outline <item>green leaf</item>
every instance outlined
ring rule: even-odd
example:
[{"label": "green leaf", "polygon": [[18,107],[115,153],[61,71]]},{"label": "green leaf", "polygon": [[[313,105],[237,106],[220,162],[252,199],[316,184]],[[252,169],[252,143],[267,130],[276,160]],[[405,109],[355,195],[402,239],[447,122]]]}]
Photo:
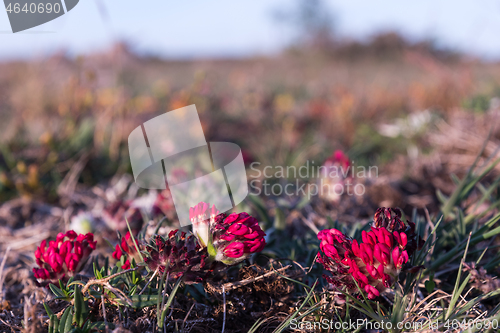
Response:
[{"label": "green leaf", "polygon": [[[97,330],[101,331],[106,330],[106,323],[102,321],[101,321],[90,324],[89,327],[90,329]],[[108,330],[109,329],[113,329],[116,327],[111,323],[107,323]]]},{"label": "green leaf", "polygon": [[115,246],[113,246],[112,242],[106,238],[104,238],[104,239],[108,245],[113,251],[115,250]]},{"label": "green leaf", "polygon": [[81,292],[80,287],[76,286],[75,285],[74,300],[74,308],[75,306],[74,320],[76,323],[78,327],[82,327],[87,318],[89,312],[85,301]]},{"label": "green leaf", "polygon": [[135,238],[128,222],[127,218],[125,218],[129,232],[136,250],[139,254],[141,258],[141,262],[144,262],[144,259],[142,255],[138,246],[138,243]]},{"label": "green leaf", "polygon": [[102,298],[100,297],[104,294],[103,293],[90,289],[88,290],[90,291],[88,291],[90,295],[96,298]]},{"label": "green leaf", "polygon": [[67,292],[65,287],[60,279],[58,280],[60,288],[60,290],[65,294],[63,295],[67,296]]},{"label": "green leaf", "polygon": [[54,314],[50,308],[47,304],[48,303],[44,302],[43,305],[46,311],[48,316],[50,317],[51,315],[55,315]]},{"label": "green leaf", "polygon": [[[158,223],[158,225],[156,227],[154,232],[153,233],[154,235],[158,234],[158,232],[164,222],[167,221],[167,217],[163,217]],[[148,228],[144,228],[145,231]]]},{"label": "green leaf", "polygon": [[96,263],[97,262],[93,262],[93,268],[94,274],[97,279],[102,279],[103,277]]},{"label": "green leaf", "polygon": [[56,297],[57,296],[59,298],[66,298],[66,296],[61,289],[60,289],[53,284],[51,283],[50,282],[49,287]]},{"label": "green leaf", "polygon": [[50,318],[49,325],[49,333],[58,333],[59,331],[59,320],[55,314],[53,314],[48,317]]},{"label": "green leaf", "polygon": [[72,325],[71,308],[72,307],[67,307],[66,309],[61,317],[59,325],[59,332],[61,333],[65,333],[69,331],[70,331]]},{"label": "green leaf", "polygon": [[109,263],[109,257],[106,257],[104,265],[101,270],[101,273],[104,275],[102,276],[106,276],[108,275]]},{"label": "green leaf", "polygon": [[[157,305],[158,300],[158,296],[157,294],[153,295],[147,295],[141,294],[143,295],[134,295],[129,297],[132,302],[132,307],[138,309],[155,305]],[[117,298],[113,300],[119,304],[124,306],[129,304],[124,303],[121,299]]]},{"label": "green leaf", "polygon": [[439,201],[443,204],[447,202],[448,201],[448,197],[446,196],[438,189],[436,192],[437,197]]},{"label": "green leaf", "polygon": [[74,277],[70,277],[70,278],[66,284],[66,288],[64,289],[68,290],[69,288],[69,287],[73,281],[74,279]]},{"label": "green leaf", "polygon": [[428,280],[426,281],[425,282],[425,287],[428,293],[432,293],[434,290],[435,286],[435,282],[432,280]]},{"label": "green leaf", "polygon": [[455,184],[456,185],[460,184],[461,180],[459,179],[457,175],[452,173],[451,175],[450,173],[450,177]]}]

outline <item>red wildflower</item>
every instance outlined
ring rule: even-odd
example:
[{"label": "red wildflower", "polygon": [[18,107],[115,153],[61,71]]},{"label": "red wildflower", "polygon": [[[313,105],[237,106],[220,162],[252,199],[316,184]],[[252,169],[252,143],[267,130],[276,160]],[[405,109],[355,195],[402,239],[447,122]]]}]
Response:
[{"label": "red wildflower", "polygon": [[225,215],[220,213],[214,220],[214,225],[212,229],[213,237],[213,244],[216,251],[215,260],[231,265],[241,261],[247,258],[253,253],[262,251],[266,244],[264,237],[266,235],[259,225],[257,219],[244,212],[239,214],[235,213],[231,214],[224,219]]},{"label": "red wildflower", "polygon": [[125,236],[121,238],[120,243],[115,246],[115,250],[112,255],[114,259],[120,260],[121,256],[125,254],[133,254],[137,252],[136,247],[132,238],[130,232],[127,232]]},{"label": "red wildflower", "polygon": [[124,270],[130,269],[131,267],[130,261],[127,259],[121,267]]},{"label": "red wildflower", "polygon": [[380,292],[392,286],[398,278],[400,272],[409,261],[409,258],[417,248],[409,245],[418,243],[417,237],[414,231],[414,225],[410,221],[407,225],[400,220],[396,210],[392,209],[393,218],[383,222],[382,211],[378,210],[375,216],[375,222],[370,231],[363,231],[361,244],[356,240],[352,240],[336,229],[323,230],[318,234],[318,238],[321,242],[317,260],[330,272],[332,276],[326,276],[327,281],[336,289],[354,293],[358,291],[354,281],[356,281],[360,288],[366,293],[368,298],[372,299],[380,295]]},{"label": "red wildflower", "polygon": [[[138,254],[136,246],[131,235],[128,231],[125,236],[121,238],[120,243],[115,246],[115,250],[111,256],[117,260],[120,260],[122,256],[126,256],[126,258],[130,257],[130,256],[135,258],[136,262],[140,261],[140,257]],[[136,242],[136,243],[140,250],[140,244]],[[128,262],[128,259],[125,261]]]},{"label": "red wildflower", "polygon": [[337,166],[344,169],[346,171],[350,164],[350,160],[348,156],[341,150],[336,150],[327,160],[326,158],[324,165],[328,167],[331,166]]},{"label": "red wildflower", "polygon": [[321,197],[333,202],[338,202],[342,194],[345,192],[344,187],[345,183],[351,181],[352,172],[350,169],[350,158],[342,151],[337,149],[332,156],[325,160],[324,164],[320,167],[321,172],[319,180],[319,185],[321,189],[319,192]]},{"label": "red wildflower", "polygon": [[[396,231],[398,232],[396,237],[405,237],[405,240],[401,240],[407,243],[406,248],[410,255],[417,249],[420,249],[423,245],[424,241],[420,238],[415,235],[415,223],[410,221],[403,222],[401,219],[402,212],[397,208],[391,208],[379,207],[374,216],[374,221],[373,226],[377,228],[384,228],[391,232]],[[400,235],[399,232],[404,231],[404,233]]]},{"label": "red wildflower", "polygon": [[35,252],[36,261],[39,267],[33,269],[34,275],[40,282],[44,281],[55,282],[59,279],[64,279],[69,276],[73,276],[81,270],[91,253],[96,247],[96,242],[92,233],[82,234],[77,235],[73,230],[63,233],[59,233],[55,241],[49,241],[47,246],[47,240],[44,240]]}]

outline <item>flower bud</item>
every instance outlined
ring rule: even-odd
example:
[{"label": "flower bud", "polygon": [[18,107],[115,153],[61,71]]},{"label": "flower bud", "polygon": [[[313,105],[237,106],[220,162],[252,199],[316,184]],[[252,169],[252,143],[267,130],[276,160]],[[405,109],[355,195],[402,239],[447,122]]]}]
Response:
[{"label": "flower bud", "polygon": [[130,261],[127,259],[121,267],[124,270],[130,269],[131,267]]},{"label": "flower bud", "polygon": [[78,266],[79,260],[79,259],[78,255],[74,253],[71,253],[67,255],[65,261],[67,267],[70,272],[75,272]]},{"label": "flower bud", "polygon": [[167,239],[157,235],[146,248],[148,253],[145,262],[152,271],[158,270],[160,275],[168,273],[170,279],[179,279],[181,276],[186,284],[201,282],[211,272],[210,267],[206,260],[208,256],[207,249],[201,247],[194,236],[190,235],[186,237],[186,233],[175,230],[172,230]]},{"label": "flower bud", "polygon": [[243,243],[239,242],[232,242],[227,245],[223,250],[223,254],[228,257],[233,258],[239,258],[243,256],[244,252],[245,246]]},{"label": "flower bud", "polygon": [[[133,239],[131,236],[130,232],[127,232],[125,236],[120,239],[120,243],[115,246],[115,250],[112,254],[112,257],[116,259],[116,260],[120,260],[123,255],[128,256],[130,256],[137,260],[136,261],[136,262],[140,261],[140,257],[138,254],[136,246],[134,243]],[[136,242],[137,246],[140,250],[140,243],[139,245],[136,240]]]},{"label": "flower bud", "polygon": [[190,207],[189,216],[190,220],[193,226],[193,232],[196,236],[203,247],[207,247],[211,241],[210,228],[213,223],[216,216],[220,213],[213,204],[211,208],[209,208],[209,203],[201,202],[194,207]]}]

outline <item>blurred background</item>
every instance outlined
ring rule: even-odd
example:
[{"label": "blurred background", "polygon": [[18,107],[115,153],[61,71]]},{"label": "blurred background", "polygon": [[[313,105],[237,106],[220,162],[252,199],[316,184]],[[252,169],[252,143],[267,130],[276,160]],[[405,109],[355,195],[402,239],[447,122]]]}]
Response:
[{"label": "blurred background", "polygon": [[[122,196],[131,199],[138,191],[125,191],[122,183],[132,184],[127,139],[132,129],[158,114],[194,103],[200,115],[207,140],[235,142],[242,147],[247,164],[257,160],[261,165],[302,166],[308,161],[316,161],[319,166],[337,149],[344,151],[355,165],[380,167],[378,177],[368,182],[365,202],[370,207],[357,213],[370,217],[372,207],[382,204],[406,207],[437,207],[436,190],[449,194],[454,185],[449,174],[463,174],[471,164],[491,129],[487,152],[495,151],[500,133],[493,125],[497,123],[500,104],[500,4],[496,1],[424,1],[404,3],[393,0],[371,1],[291,0],[148,2],[90,0],[81,2],[69,13],[53,21],[23,32],[12,34],[6,12],[0,11],[0,198],[3,203],[0,220],[11,226],[25,226],[48,214],[68,222],[81,208],[96,204],[90,198],[105,198],[102,207]],[[112,186],[122,186],[116,194],[105,192]],[[353,205],[339,205],[336,209],[345,209]]]},{"label": "blurred background", "polygon": [[[8,308],[0,301],[0,310],[14,308],[17,326],[26,325],[26,319],[46,316],[40,304],[23,313],[28,304],[45,301],[33,278],[34,252],[39,243],[64,231],[95,232],[100,260],[108,260],[120,237],[129,230],[145,239],[155,233],[166,235],[179,225],[169,189],[158,193],[138,188],[132,176],[127,141],[130,132],[142,123],[168,111],[195,103],[207,141],[235,142],[242,148],[249,182],[257,186],[297,184],[293,195],[275,191],[248,196],[236,210],[254,215],[267,235],[266,256],[290,260],[306,267],[315,261],[318,229],[336,228],[358,239],[362,228],[367,228],[377,207],[398,207],[422,229],[440,209],[456,215],[440,231],[435,253],[442,256],[435,263],[445,292],[453,291],[455,266],[441,265],[451,249],[465,244],[470,226],[474,240],[495,236],[498,229],[477,228],[499,210],[500,163],[490,163],[500,154],[500,1],[435,0],[407,1],[385,0],[256,0],[180,1],[82,0],[69,13],[38,27],[13,34],[5,11],[0,9],[0,254],[5,255],[0,268],[0,298],[9,300]],[[258,317],[294,312],[298,304],[288,289],[275,288],[276,300],[248,291],[227,304],[260,304],[258,308],[228,311],[228,323],[250,327]],[[370,175],[299,177],[276,173],[279,167],[375,167],[377,171]],[[331,185],[360,184],[364,190],[356,195],[313,194],[314,187],[322,180]],[[200,319],[215,313],[221,326],[226,307],[210,300]],[[471,280],[482,288],[498,288],[479,266]],[[477,184],[467,172],[478,156],[477,172],[494,168]],[[489,273],[498,266],[498,256],[487,253]],[[185,303],[180,321],[189,317],[191,301]],[[260,268],[255,274],[243,269],[239,279],[263,274]],[[269,180],[256,171],[273,166]],[[477,245],[497,249],[495,243]],[[296,190],[306,183],[304,192]]]},{"label": "blurred background", "polygon": [[210,2],[198,0],[182,3],[170,1],[152,1],[143,6],[129,0],[115,2],[102,0],[80,1],[77,12],[72,11],[56,20],[16,35],[8,34],[10,27],[6,12],[0,11],[0,29],[3,33],[0,59],[30,59],[51,55],[58,51],[73,56],[104,51],[118,41],[126,41],[135,54],[179,59],[207,57],[228,58],[242,58],[260,55],[277,55],[292,45],[320,37],[324,42],[369,41],[377,34],[393,32],[412,42],[426,41],[439,48],[446,48],[487,59],[499,59],[500,41],[498,37],[500,4],[493,0],[482,1],[479,7],[476,2],[463,0],[457,1],[446,0],[403,3],[393,0],[382,0],[375,3],[363,0],[348,1],[318,0],[263,0],[235,2],[224,0]]}]

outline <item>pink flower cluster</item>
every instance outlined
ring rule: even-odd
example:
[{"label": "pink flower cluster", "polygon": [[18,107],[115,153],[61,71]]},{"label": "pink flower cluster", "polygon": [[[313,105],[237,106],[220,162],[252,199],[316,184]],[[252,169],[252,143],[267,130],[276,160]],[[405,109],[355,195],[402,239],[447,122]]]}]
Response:
[{"label": "pink flower cluster", "polygon": [[225,218],[223,214],[217,215],[213,228],[213,234],[214,246],[217,251],[215,260],[220,261],[226,264],[234,264],[245,259],[253,253],[262,251],[266,244],[264,237],[266,235],[259,225],[257,219],[244,212],[242,213],[235,213],[231,214]]},{"label": "pink flower cluster", "polygon": [[336,166],[340,167],[340,168],[344,169],[345,173],[350,164],[350,160],[348,156],[341,150],[337,150],[327,159],[326,159],[323,165],[327,167]]},{"label": "pink flower cluster", "polygon": [[[404,266],[409,262],[409,258],[417,247],[412,245],[418,243],[417,237],[415,233],[415,226],[412,222],[402,223],[399,210],[382,208],[375,217],[375,222],[370,231],[362,231],[362,243],[348,237],[336,229],[323,230],[318,234],[318,238],[321,242],[317,260],[330,272],[332,276],[325,276],[327,280],[334,288],[355,294],[358,290],[354,282],[355,280],[370,300],[379,296],[381,291],[392,286],[395,282]],[[392,225],[397,228],[387,228]]]},{"label": "pink flower cluster", "polygon": [[337,150],[326,160],[320,169],[322,171],[318,180],[320,188],[319,194],[322,198],[332,202],[339,202],[342,195],[345,191],[344,187],[347,184],[351,185],[352,179],[352,171],[349,166],[351,162],[348,156],[341,150]]},{"label": "pink flower cluster", "polygon": [[[157,270],[161,273],[168,272],[170,279],[176,279],[182,277],[185,284],[201,282],[210,277],[215,269],[220,269],[226,265],[230,265],[240,262],[253,253],[261,251],[266,244],[264,238],[265,234],[259,226],[257,220],[246,213],[226,215],[220,214],[210,217],[211,213],[218,212],[215,207],[201,202],[197,207],[192,208],[192,215],[198,224],[194,228],[194,236],[176,230],[171,231],[167,239],[157,235],[152,243],[146,246],[147,254],[145,261],[151,270]],[[209,234],[203,242],[200,237],[208,230]],[[120,253],[117,246],[116,254]]]},{"label": "pink flower cluster", "polygon": [[[128,255],[132,255],[132,256],[137,253],[136,247],[129,231],[125,236],[121,238],[120,243],[115,246],[115,250],[112,254],[113,258],[117,259],[115,260],[120,260],[123,255],[127,256]],[[128,269],[131,267],[129,259],[127,258],[121,268],[124,269]]]},{"label": "pink flower cluster", "polygon": [[247,258],[253,253],[262,251],[266,243],[264,237],[266,235],[259,225],[257,219],[244,212],[242,213],[234,213],[229,215],[221,214],[215,206],[204,202],[201,202],[190,209],[190,219],[193,224],[193,232],[197,238],[202,247],[207,247],[210,257],[214,260],[230,265],[237,263]]},{"label": "pink flower cluster", "polygon": [[73,276],[75,273],[79,272],[92,252],[96,247],[96,242],[92,233],[82,234],[77,235],[73,230],[63,233],[59,233],[55,241],[49,241],[47,247],[47,240],[44,240],[35,252],[36,261],[39,267],[33,269],[34,276],[40,281],[57,282],[58,279],[64,279],[69,276]]}]

